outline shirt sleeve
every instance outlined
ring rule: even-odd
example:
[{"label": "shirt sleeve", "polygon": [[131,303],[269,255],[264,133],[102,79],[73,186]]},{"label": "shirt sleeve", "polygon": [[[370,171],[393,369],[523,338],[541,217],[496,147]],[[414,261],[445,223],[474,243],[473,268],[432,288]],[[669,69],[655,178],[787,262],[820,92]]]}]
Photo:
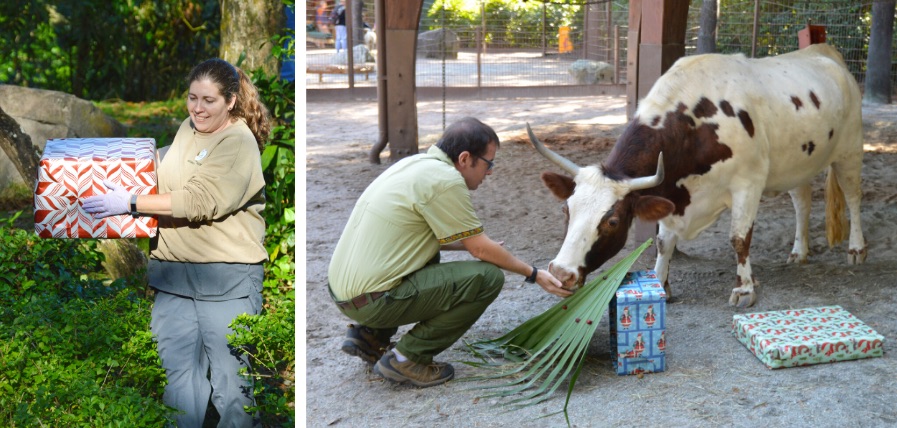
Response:
[{"label": "shirt sleeve", "polygon": [[433,231],[441,245],[447,244],[483,233],[483,227],[473,208],[469,191],[463,183],[451,185],[419,208],[422,215]]}]

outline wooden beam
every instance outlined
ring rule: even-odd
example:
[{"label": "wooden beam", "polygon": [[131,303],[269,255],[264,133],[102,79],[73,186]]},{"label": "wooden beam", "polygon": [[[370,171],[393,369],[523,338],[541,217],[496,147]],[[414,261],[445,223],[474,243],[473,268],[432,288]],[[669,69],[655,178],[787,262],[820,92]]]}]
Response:
[{"label": "wooden beam", "polygon": [[[630,37],[629,66],[633,68],[633,56],[635,59],[635,71],[630,71],[628,75],[631,80],[627,84],[627,117],[634,117],[639,100],[647,94],[662,74],[670,68],[676,60],[685,54],[685,32],[687,25],[688,2],[673,0],[633,0],[630,4]],[[640,243],[656,236],[657,223],[636,220],[634,233],[636,242]],[[652,247],[644,253],[656,257],[656,247]],[[634,43],[637,47],[634,56],[632,48]],[[637,34],[633,34],[634,27]]]},{"label": "wooden beam", "polygon": [[418,25],[422,8],[422,0],[381,0],[376,3],[378,42],[378,105],[381,118],[379,122],[381,139],[372,149],[369,155],[369,160],[374,163],[379,163],[380,152],[388,143],[390,150],[390,160],[395,161],[419,152],[416,101],[416,52]]}]

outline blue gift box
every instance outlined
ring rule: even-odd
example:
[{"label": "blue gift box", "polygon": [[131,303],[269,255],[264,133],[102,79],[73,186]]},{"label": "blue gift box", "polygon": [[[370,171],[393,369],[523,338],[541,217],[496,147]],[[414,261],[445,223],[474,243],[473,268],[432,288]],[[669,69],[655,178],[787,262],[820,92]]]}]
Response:
[{"label": "blue gift box", "polygon": [[665,326],[665,306],[667,296],[653,269],[627,273],[609,305],[610,345],[613,355],[612,359],[618,375],[652,373],[665,371],[665,351],[666,347]]}]

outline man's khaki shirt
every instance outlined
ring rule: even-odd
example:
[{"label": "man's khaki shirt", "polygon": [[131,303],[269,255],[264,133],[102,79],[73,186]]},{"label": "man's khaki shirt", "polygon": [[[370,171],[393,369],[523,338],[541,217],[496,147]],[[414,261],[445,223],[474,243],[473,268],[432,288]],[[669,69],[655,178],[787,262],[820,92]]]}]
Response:
[{"label": "man's khaki shirt", "polygon": [[399,161],[376,178],[363,193],[357,202],[333,254],[329,268],[329,281],[331,289],[338,300],[346,300],[368,292],[385,291],[397,286],[405,276],[420,269],[440,251],[440,246],[482,233],[483,227],[474,210],[466,183],[447,155],[433,145],[426,154],[418,154]]}]

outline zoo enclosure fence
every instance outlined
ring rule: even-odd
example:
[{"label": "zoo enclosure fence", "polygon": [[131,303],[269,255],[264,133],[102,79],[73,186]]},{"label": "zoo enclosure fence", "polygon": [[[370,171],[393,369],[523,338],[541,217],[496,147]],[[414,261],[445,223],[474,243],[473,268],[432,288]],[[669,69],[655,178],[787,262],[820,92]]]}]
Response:
[{"label": "zoo enclosure fence", "polygon": [[[553,89],[559,93],[580,84],[568,73],[569,66],[580,58],[611,63],[615,71],[614,83],[626,84],[627,32],[629,2],[624,0],[591,0],[580,5],[534,2],[520,2],[517,7],[499,7],[497,0],[479,1],[474,11],[444,10],[439,0],[424,0],[419,33],[445,28],[457,35],[460,47],[457,58],[428,58],[418,52],[416,66],[416,80],[418,88],[518,88],[520,96],[526,96],[529,88]],[[826,26],[826,42],[838,48],[861,87],[865,76],[866,55],[871,27],[872,0],[786,1],[762,0],[719,0],[717,29],[715,41],[717,52],[763,57],[785,53],[798,49],[798,32],[809,24]],[[686,38],[686,55],[695,55],[700,27],[701,0],[690,0]],[[306,74],[306,90],[348,88],[350,79],[344,74]],[[306,45],[306,62],[310,67],[331,64],[335,53],[332,42],[314,44],[310,38]],[[376,87],[376,72],[354,75],[354,87]],[[363,21],[373,26],[374,0],[347,0],[363,4]],[[892,90],[897,90],[897,32],[892,49]],[[319,1],[307,0],[307,23],[314,24],[314,10]]]}]

